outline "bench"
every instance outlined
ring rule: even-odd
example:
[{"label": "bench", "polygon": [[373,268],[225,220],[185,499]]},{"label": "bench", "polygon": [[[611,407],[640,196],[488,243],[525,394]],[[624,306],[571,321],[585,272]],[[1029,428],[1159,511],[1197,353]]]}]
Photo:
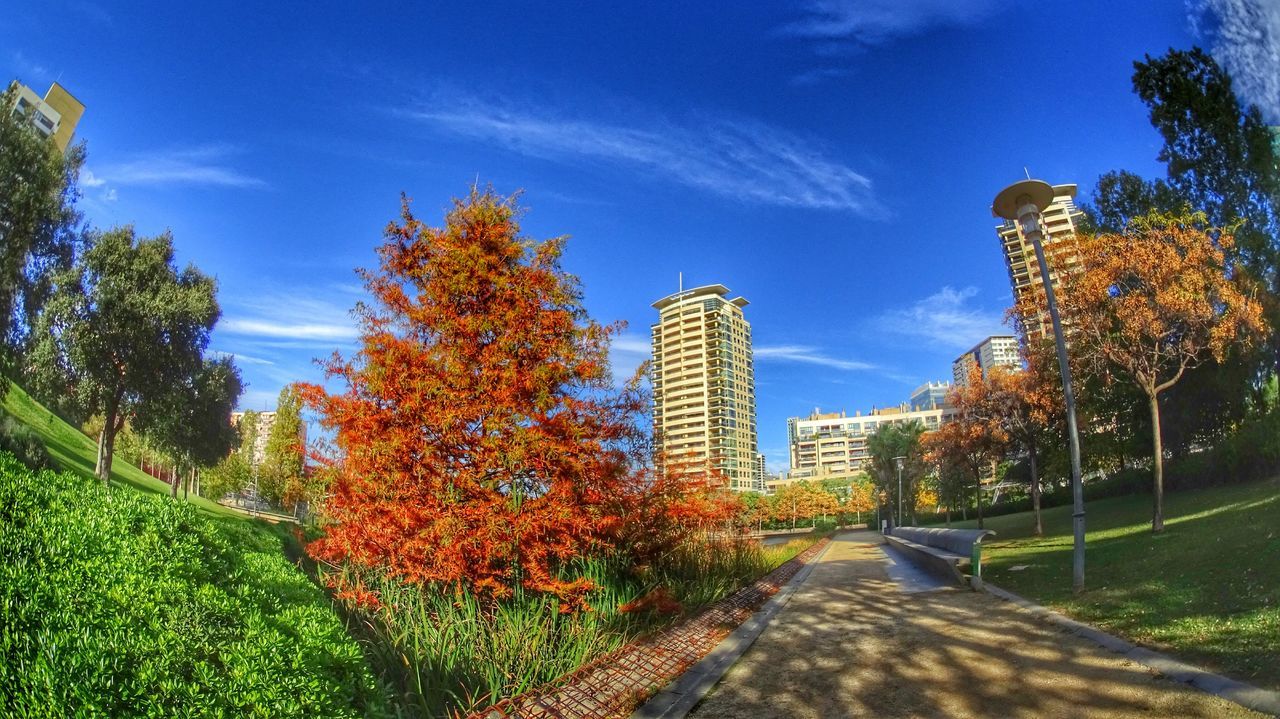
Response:
[{"label": "bench", "polygon": [[[947,580],[969,585],[975,589],[981,588],[981,549],[983,538],[996,535],[994,531],[938,528],[896,527],[885,534],[886,541],[924,569]],[[963,574],[964,567],[972,570],[970,575]]]}]

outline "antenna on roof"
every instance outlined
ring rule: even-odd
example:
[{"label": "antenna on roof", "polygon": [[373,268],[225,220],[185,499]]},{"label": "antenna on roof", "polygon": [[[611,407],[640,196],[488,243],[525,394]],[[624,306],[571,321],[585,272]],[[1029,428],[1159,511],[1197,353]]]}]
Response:
[{"label": "antenna on roof", "polygon": [[682,271],[678,273],[678,294],[683,294],[683,275]]},{"label": "antenna on roof", "polygon": [[1027,179],[1030,180],[1031,178],[1028,168],[1024,165],[1024,174],[1026,174]]}]

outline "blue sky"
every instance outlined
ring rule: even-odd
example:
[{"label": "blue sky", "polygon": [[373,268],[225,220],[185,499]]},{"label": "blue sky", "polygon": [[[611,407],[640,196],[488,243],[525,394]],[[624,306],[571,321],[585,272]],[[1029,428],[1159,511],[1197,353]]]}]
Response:
[{"label": "blue sky", "polygon": [[613,353],[620,372],[646,357],[652,301],[676,290],[679,271],[687,285],[721,283],[746,297],[755,340],[760,445],[774,469],[785,466],[785,418],[818,408],[853,411],[899,403],[923,381],[949,378],[951,359],[989,333],[999,332],[1011,296],[988,205],[997,190],[1029,172],[1052,183],[1076,182],[1086,197],[1100,173],[1119,168],[1156,175],[1159,141],[1128,81],[1136,58],[1198,43],[1215,48],[1252,99],[1279,118],[1280,10],[1261,0],[1111,0],[1061,4],[976,0],[827,0],[805,3],[584,4],[370,3],[358,12],[314,4],[280,5],[52,2],[9,7],[0,17],[0,70],[42,90],[57,78],[88,106],[77,135],[89,144],[83,208],[97,226],[133,223],[143,235],[172,229],[181,257],[218,277],[224,316],[212,348],[236,355],[249,383],[243,407],[269,408],[283,383],[319,377],[310,359],[353,346],[354,327],[346,312],[363,295],[352,268],[373,263],[373,250],[405,191],[421,216],[437,224],[447,202],[478,179],[504,192],[524,189],[525,231],[533,236],[572,235],[565,266],[583,280],[587,307],[598,320],[629,322]]}]

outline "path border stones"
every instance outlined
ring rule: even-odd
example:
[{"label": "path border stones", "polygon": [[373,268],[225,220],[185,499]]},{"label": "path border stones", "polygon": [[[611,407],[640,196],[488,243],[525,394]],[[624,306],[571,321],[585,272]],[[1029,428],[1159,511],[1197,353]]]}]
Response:
[{"label": "path border stones", "polygon": [[[593,719],[626,716],[674,679],[668,690],[685,684],[684,674],[715,650],[714,665],[726,670],[763,629],[767,619],[750,622],[756,633],[742,645],[742,625],[760,614],[757,610],[788,585],[793,588],[804,578],[797,576],[803,571],[807,575],[816,559],[830,544],[830,538],[823,538],[761,579],[712,605],[688,620],[628,644],[587,664],[547,686],[507,700],[470,715],[470,719]],[[740,651],[725,660],[731,650],[718,651],[722,641],[732,633],[731,641],[741,644]],[[700,676],[711,681],[693,701],[701,698],[719,676],[703,672]]]},{"label": "path border stones", "polygon": [[1154,670],[1162,675],[1253,710],[1280,716],[1280,692],[1263,689],[1216,674],[1161,653],[1140,646],[1069,617],[984,581],[983,590],[1073,634],[1089,640],[1130,660]]}]

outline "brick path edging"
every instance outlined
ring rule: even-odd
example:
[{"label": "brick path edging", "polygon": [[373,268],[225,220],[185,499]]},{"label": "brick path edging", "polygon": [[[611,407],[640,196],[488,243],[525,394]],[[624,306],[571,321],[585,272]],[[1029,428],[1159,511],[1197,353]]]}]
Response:
[{"label": "brick path edging", "polygon": [[1161,653],[1140,646],[1068,617],[987,582],[982,582],[983,590],[1071,633],[1094,642],[1107,649],[1170,678],[1253,710],[1280,716],[1280,692],[1264,689],[1216,674]]},{"label": "brick path edging", "polygon": [[718,646],[724,638],[754,615],[757,609],[763,605],[828,546],[831,538],[824,538],[752,584],[713,604],[695,616],[650,636],[642,638],[600,657],[542,688],[508,699],[471,715],[469,719],[598,719],[627,716],[657,691],[682,675]]}]

